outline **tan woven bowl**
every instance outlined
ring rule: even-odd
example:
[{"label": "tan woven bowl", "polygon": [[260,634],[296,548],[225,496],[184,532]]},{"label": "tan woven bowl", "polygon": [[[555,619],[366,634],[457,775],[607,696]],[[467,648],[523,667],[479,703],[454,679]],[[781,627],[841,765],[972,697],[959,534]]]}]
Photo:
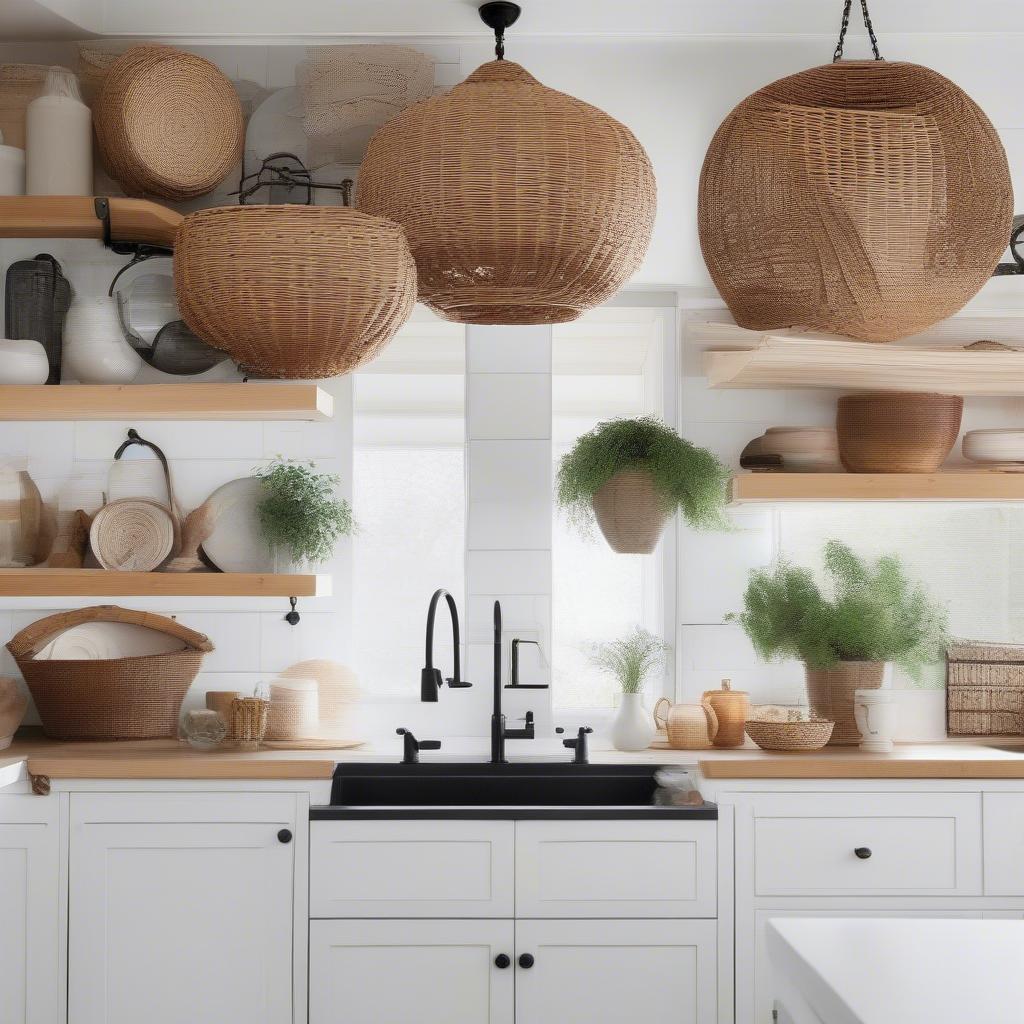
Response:
[{"label": "tan woven bowl", "polygon": [[[111,606],[97,606],[48,616],[19,631],[6,645],[17,663],[37,707],[45,734],[56,739],[125,739],[175,736],[182,702],[201,665],[203,656],[214,649],[208,638],[167,617]],[[155,629],[184,641],[186,649],[168,653],[107,660],[35,660],[35,656],[54,636],[75,625],[92,621],[128,622]]]},{"label": "tan woven bowl", "polygon": [[347,372],[373,358],[408,319],[416,300],[416,271],[403,231],[392,222],[345,207],[241,206],[210,209],[188,215],[181,223],[175,240],[175,283],[178,305],[188,326],[206,342],[226,352],[250,372],[282,378],[324,378]]},{"label": "tan woven bowl", "polygon": [[762,749],[794,752],[819,750],[828,743],[835,723],[824,720],[814,719],[792,722],[748,720],[745,725],[745,731],[752,741]]},{"label": "tan woven bowl", "polygon": [[910,63],[844,60],[778,80],[745,99],[724,120],[708,149],[700,180],[698,215],[701,245],[710,274],[740,326],[757,330],[800,327],[874,341],[889,341],[919,332],[958,311],[988,280],[1008,242],[1014,202],[1007,161],[999,136],[983,112],[960,88],[933,70]]},{"label": "tan woven bowl", "polygon": [[126,498],[108,503],[95,514],[90,529],[90,544],[94,554],[102,568],[111,570],[149,572],[159,567],[172,553],[174,542],[174,520],[170,512],[164,505],[150,499]]},{"label": "tan woven bowl", "polygon": [[171,47],[147,45],[129,49],[108,68],[92,111],[101,157],[107,170],[131,196],[149,195],[182,202],[211,192],[240,161],[244,140],[244,126],[240,100],[230,80],[209,60]]},{"label": "tan woven bowl", "polygon": [[645,554],[651,553],[657,545],[671,511],[662,495],[655,488],[650,473],[634,470],[622,470],[614,475],[593,494],[592,505],[598,526],[611,548],[618,553]]},{"label": "tan woven bowl", "polygon": [[836,420],[840,458],[847,471],[858,473],[932,473],[938,471],[954,446],[959,432],[963,406],[962,397],[922,393],[876,393],[841,397],[838,403]]},{"label": "tan woven bowl", "polygon": [[656,205],[656,188],[650,160],[631,131],[599,109],[542,85],[518,64],[505,60],[486,63],[448,93],[412,105],[385,123],[372,138],[358,178],[358,207],[404,225],[417,266],[421,300],[446,319],[473,324],[534,324],[570,321],[613,296],[641,265],[650,238]]}]

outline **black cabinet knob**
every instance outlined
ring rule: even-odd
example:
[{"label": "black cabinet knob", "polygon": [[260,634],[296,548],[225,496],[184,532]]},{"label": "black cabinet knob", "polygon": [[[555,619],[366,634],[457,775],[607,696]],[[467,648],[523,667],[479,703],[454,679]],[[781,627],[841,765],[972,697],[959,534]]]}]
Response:
[{"label": "black cabinet knob", "polygon": [[293,835],[289,829],[281,829],[277,834],[278,841],[283,844],[291,842]]},{"label": "black cabinet knob", "polygon": [[503,953],[496,956],[494,962],[496,967],[503,969],[508,968],[511,963],[511,958],[506,954]]},{"label": "black cabinet knob", "polygon": [[866,847],[857,847],[854,851],[856,857],[862,860],[869,859],[872,855],[871,849]]},{"label": "black cabinet knob", "polygon": [[534,964],[535,960],[533,955],[528,953],[524,953],[519,956],[518,961],[519,966],[524,969],[530,969]]}]

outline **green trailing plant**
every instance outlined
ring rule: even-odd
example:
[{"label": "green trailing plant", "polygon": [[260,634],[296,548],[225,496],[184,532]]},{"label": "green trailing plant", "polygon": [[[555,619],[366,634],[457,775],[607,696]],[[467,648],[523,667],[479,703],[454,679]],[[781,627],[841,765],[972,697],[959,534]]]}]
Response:
[{"label": "green trailing plant", "polygon": [[946,609],[930,599],[923,585],[908,579],[897,557],[888,555],[870,564],[840,542],[832,539],[824,547],[824,567],[829,586],[824,593],[809,570],[780,559],[772,568],[752,570],[744,596],[745,611],[726,617],[742,626],[759,655],[767,661],[795,657],[813,669],[828,669],[843,660],[893,661],[919,682],[924,666],[941,658],[948,643]]},{"label": "green trailing plant", "polygon": [[295,562],[322,563],[330,557],[338,540],[355,532],[356,526],[349,503],[335,494],[340,479],[337,475],[316,473],[315,464],[278,459],[253,474],[262,482],[264,495],[257,506],[257,515],[262,535],[272,549],[286,552]]},{"label": "green trailing plant", "polygon": [[631,694],[640,693],[650,672],[662,665],[669,648],[664,641],[638,626],[634,632],[625,637],[613,641],[595,644],[589,656],[593,664],[617,680],[623,693]]},{"label": "green trailing plant", "polygon": [[557,476],[557,501],[572,523],[588,533],[594,522],[591,500],[595,492],[620,470],[639,470],[649,473],[655,487],[672,512],[679,508],[689,526],[699,529],[730,529],[725,513],[726,489],[729,472],[709,451],[694,445],[652,416],[633,419],[616,419],[603,422],[579,438],[573,448],[562,458]]}]

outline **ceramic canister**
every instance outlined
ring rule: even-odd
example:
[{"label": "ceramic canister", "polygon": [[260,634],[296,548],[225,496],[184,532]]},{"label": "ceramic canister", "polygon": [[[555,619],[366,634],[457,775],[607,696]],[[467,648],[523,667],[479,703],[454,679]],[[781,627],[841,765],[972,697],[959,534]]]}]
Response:
[{"label": "ceramic canister", "polygon": [[897,721],[898,708],[893,691],[886,689],[856,690],[854,694],[854,717],[862,738],[859,748],[867,752],[886,753],[893,751]]},{"label": "ceramic canister", "polygon": [[93,195],[92,120],[91,112],[81,99],[77,77],[69,69],[54,67],[48,74],[42,93],[27,106],[25,118],[26,138],[26,193],[30,195]]},{"label": "ceramic canister", "polygon": [[730,679],[723,679],[721,689],[705,691],[701,700],[711,705],[715,712],[718,722],[718,730],[713,742],[716,747],[734,747],[743,745],[745,741],[745,725],[750,709],[749,695],[745,692],[732,690]]}]

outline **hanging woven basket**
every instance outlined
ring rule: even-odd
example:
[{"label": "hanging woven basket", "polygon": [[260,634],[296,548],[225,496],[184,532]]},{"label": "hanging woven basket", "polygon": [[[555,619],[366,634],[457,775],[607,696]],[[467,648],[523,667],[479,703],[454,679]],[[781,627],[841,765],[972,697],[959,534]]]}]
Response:
[{"label": "hanging woven basket", "polygon": [[980,108],[956,85],[934,71],[911,63],[839,60],[771,83],[739,104],[716,132],[702,168],[698,211],[701,246],[713,280],[741,327],[759,330],[799,327],[883,343],[917,333],[958,311],[988,280],[1008,242],[1012,215],[1012,190],[1005,154],[998,135]]},{"label": "hanging woven basket", "polygon": [[613,296],[640,266],[650,238],[656,205],[656,189],[650,161],[634,135],[624,126],[591,105],[542,85],[516,63],[499,59],[485,64],[448,93],[413,105],[383,125],[372,138],[358,180],[358,207],[404,226],[418,269],[420,299],[445,319],[474,324],[532,324],[568,322]]}]

